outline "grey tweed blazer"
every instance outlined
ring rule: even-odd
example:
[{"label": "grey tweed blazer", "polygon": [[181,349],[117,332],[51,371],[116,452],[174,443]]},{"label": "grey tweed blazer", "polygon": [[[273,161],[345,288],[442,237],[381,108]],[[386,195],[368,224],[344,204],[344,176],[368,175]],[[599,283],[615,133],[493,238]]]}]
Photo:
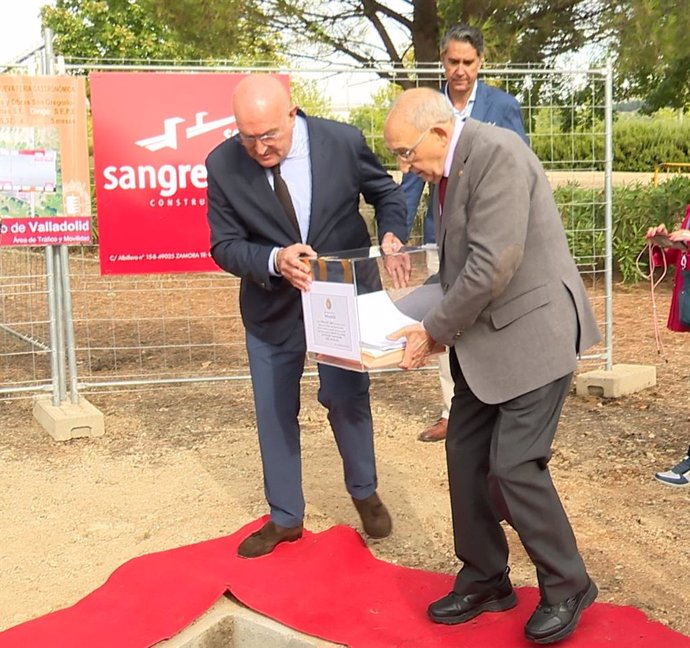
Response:
[{"label": "grey tweed blazer", "polygon": [[435,204],[435,223],[440,259],[440,279],[444,294],[443,301],[424,318],[424,326],[433,338],[455,349],[463,373],[471,390],[482,401],[490,404],[504,402],[542,386],[576,369],[577,355],[598,341],[600,335],[586,291],[570,253],[559,213],[549,183],[539,160],[517,134],[505,129],[468,118],[458,141],[447,187],[442,219]]}]

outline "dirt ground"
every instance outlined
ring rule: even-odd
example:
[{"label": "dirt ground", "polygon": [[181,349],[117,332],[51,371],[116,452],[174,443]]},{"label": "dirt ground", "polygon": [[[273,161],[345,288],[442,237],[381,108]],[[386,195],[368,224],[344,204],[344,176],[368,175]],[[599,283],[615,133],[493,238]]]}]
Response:
[{"label": "dirt ground", "polygon": [[[0,492],[0,630],[72,604],[103,583],[114,569],[135,556],[221,536],[265,513],[250,387],[242,382],[138,391],[88,394],[88,399],[105,413],[106,435],[100,438],[55,442],[32,420],[30,400],[0,401],[0,469],[4,485]],[[690,562],[686,530],[690,490],[663,486],[652,478],[654,472],[671,466],[683,455],[689,443],[688,370],[685,355],[686,337],[663,329],[670,293],[668,284],[658,290],[664,354],[656,352],[649,289],[643,284],[633,288],[616,287],[614,301],[614,362],[656,365],[658,386],[620,399],[569,396],[554,447],[552,471],[589,569],[600,588],[600,601],[638,607],[652,618],[690,636],[690,594],[685,573]],[[437,416],[439,395],[435,371],[373,376],[372,393],[381,495],[394,516],[394,533],[387,539],[369,543],[376,556],[398,564],[452,574],[459,568],[453,552],[443,444],[418,443],[416,434]],[[342,484],[341,467],[323,411],[316,402],[314,380],[304,379],[302,412],[304,480],[307,503],[306,527],[318,532],[340,523],[359,528],[357,515]],[[511,530],[512,576],[517,586],[535,585],[534,571]]]}]

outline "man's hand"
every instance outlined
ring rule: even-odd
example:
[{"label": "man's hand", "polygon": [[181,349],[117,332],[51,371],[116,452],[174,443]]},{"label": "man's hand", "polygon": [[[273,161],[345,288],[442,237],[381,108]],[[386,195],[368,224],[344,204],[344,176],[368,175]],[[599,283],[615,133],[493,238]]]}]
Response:
[{"label": "man's hand", "polygon": [[276,270],[296,288],[301,291],[305,292],[309,290],[312,280],[311,271],[309,261],[303,257],[317,257],[316,253],[311,246],[301,243],[297,243],[287,247],[279,249],[275,256],[275,262]]},{"label": "man's hand", "polygon": [[435,341],[425,330],[421,324],[414,324],[402,328],[386,336],[390,339],[395,340],[402,337],[406,338],[406,342],[403,359],[398,366],[403,369],[407,370],[424,366],[431,354],[442,352],[445,346]]},{"label": "man's hand", "polygon": [[389,275],[393,280],[395,288],[407,287],[411,274],[411,263],[409,254],[396,254],[404,247],[402,242],[391,232],[387,232],[383,237],[381,243],[381,251],[384,256],[384,266]]}]

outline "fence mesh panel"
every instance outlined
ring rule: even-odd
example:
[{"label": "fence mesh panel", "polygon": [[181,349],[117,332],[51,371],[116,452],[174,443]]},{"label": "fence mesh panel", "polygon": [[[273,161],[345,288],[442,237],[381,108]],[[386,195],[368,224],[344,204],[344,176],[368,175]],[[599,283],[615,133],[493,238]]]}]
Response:
[{"label": "fence mesh panel", "polygon": [[[248,378],[243,329],[238,308],[239,280],[223,273],[100,276],[97,246],[75,246],[68,250],[78,376],[81,387],[91,389],[115,385],[151,385],[171,381]],[[606,327],[605,237],[604,208],[605,76],[602,71],[575,71],[486,67],[480,78],[514,94],[522,105],[526,131],[553,184],[572,251],[591,296],[602,330]],[[46,265],[42,250],[0,248],[0,394],[6,395],[47,389],[51,383]],[[306,98],[301,102],[306,112],[351,121],[361,127],[371,147],[378,153],[396,178],[400,178],[383,146],[381,112],[366,108],[390,100],[388,83],[371,70],[341,69],[286,70]],[[417,83],[438,84],[442,78],[441,69],[406,70],[405,76]],[[586,361],[601,364],[610,352],[609,341],[592,350]],[[420,244],[425,205],[423,199],[409,243]],[[85,73],[89,66],[82,65],[71,73]],[[371,210],[363,204],[363,214],[371,219]],[[229,72],[217,66],[203,71]],[[396,78],[400,71],[388,70],[389,77]],[[194,71],[177,66],[176,72]]]}]

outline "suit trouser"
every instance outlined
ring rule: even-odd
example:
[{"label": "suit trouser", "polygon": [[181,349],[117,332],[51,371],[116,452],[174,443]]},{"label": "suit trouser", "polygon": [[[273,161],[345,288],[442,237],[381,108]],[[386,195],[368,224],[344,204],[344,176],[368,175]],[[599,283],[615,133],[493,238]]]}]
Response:
[{"label": "suit trouser", "polygon": [[[403,174],[400,186],[405,197],[406,205],[406,221],[408,237],[411,236],[417,214],[419,204],[425,185],[425,181],[412,172],[407,172]],[[435,236],[433,220],[433,210],[432,197],[433,189],[430,184],[430,193],[426,211],[422,225],[422,242],[426,244],[429,243],[435,243]]]},{"label": "suit trouser", "polygon": [[[288,339],[282,344],[272,344],[261,340],[247,332],[246,337],[264,479],[264,492],[270,507],[271,519],[280,526],[295,527],[303,521],[305,508],[302,481],[300,431],[298,419],[300,408],[300,381],[304,368],[306,347],[303,327],[300,322]],[[377,481],[373,437],[373,429],[369,397],[369,375],[318,364],[320,384],[317,400],[328,409],[328,417],[343,464],[346,489],[354,499],[364,499],[376,491]]]},{"label": "suit trouser", "polygon": [[417,214],[418,207],[425,185],[424,181],[412,172],[403,173],[400,185],[404,195],[406,204],[406,222],[408,238],[411,234]]},{"label": "suit trouser", "polygon": [[448,428],[446,447],[456,555],[464,563],[457,576],[454,590],[462,595],[493,587],[499,583],[507,567],[509,548],[500,520],[504,519],[515,529],[536,570],[542,599],[550,604],[559,602],[586,588],[588,578],[572,529],[551,479],[547,465],[551,455],[551,446],[562,407],[570,387],[572,374],[506,402],[492,405],[481,402],[471,391],[460,369],[455,350],[451,348],[450,361],[455,387]]},{"label": "suit trouser", "polygon": [[[438,355],[439,377],[442,399],[442,406],[441,417],[447,420],[449,416],[454,389],[454,383],[450,368],[449,352]],[[426,253],[426,262],[427,270],[430,275],[439,273],[439,256],[437,250],[433,250]]]}]

